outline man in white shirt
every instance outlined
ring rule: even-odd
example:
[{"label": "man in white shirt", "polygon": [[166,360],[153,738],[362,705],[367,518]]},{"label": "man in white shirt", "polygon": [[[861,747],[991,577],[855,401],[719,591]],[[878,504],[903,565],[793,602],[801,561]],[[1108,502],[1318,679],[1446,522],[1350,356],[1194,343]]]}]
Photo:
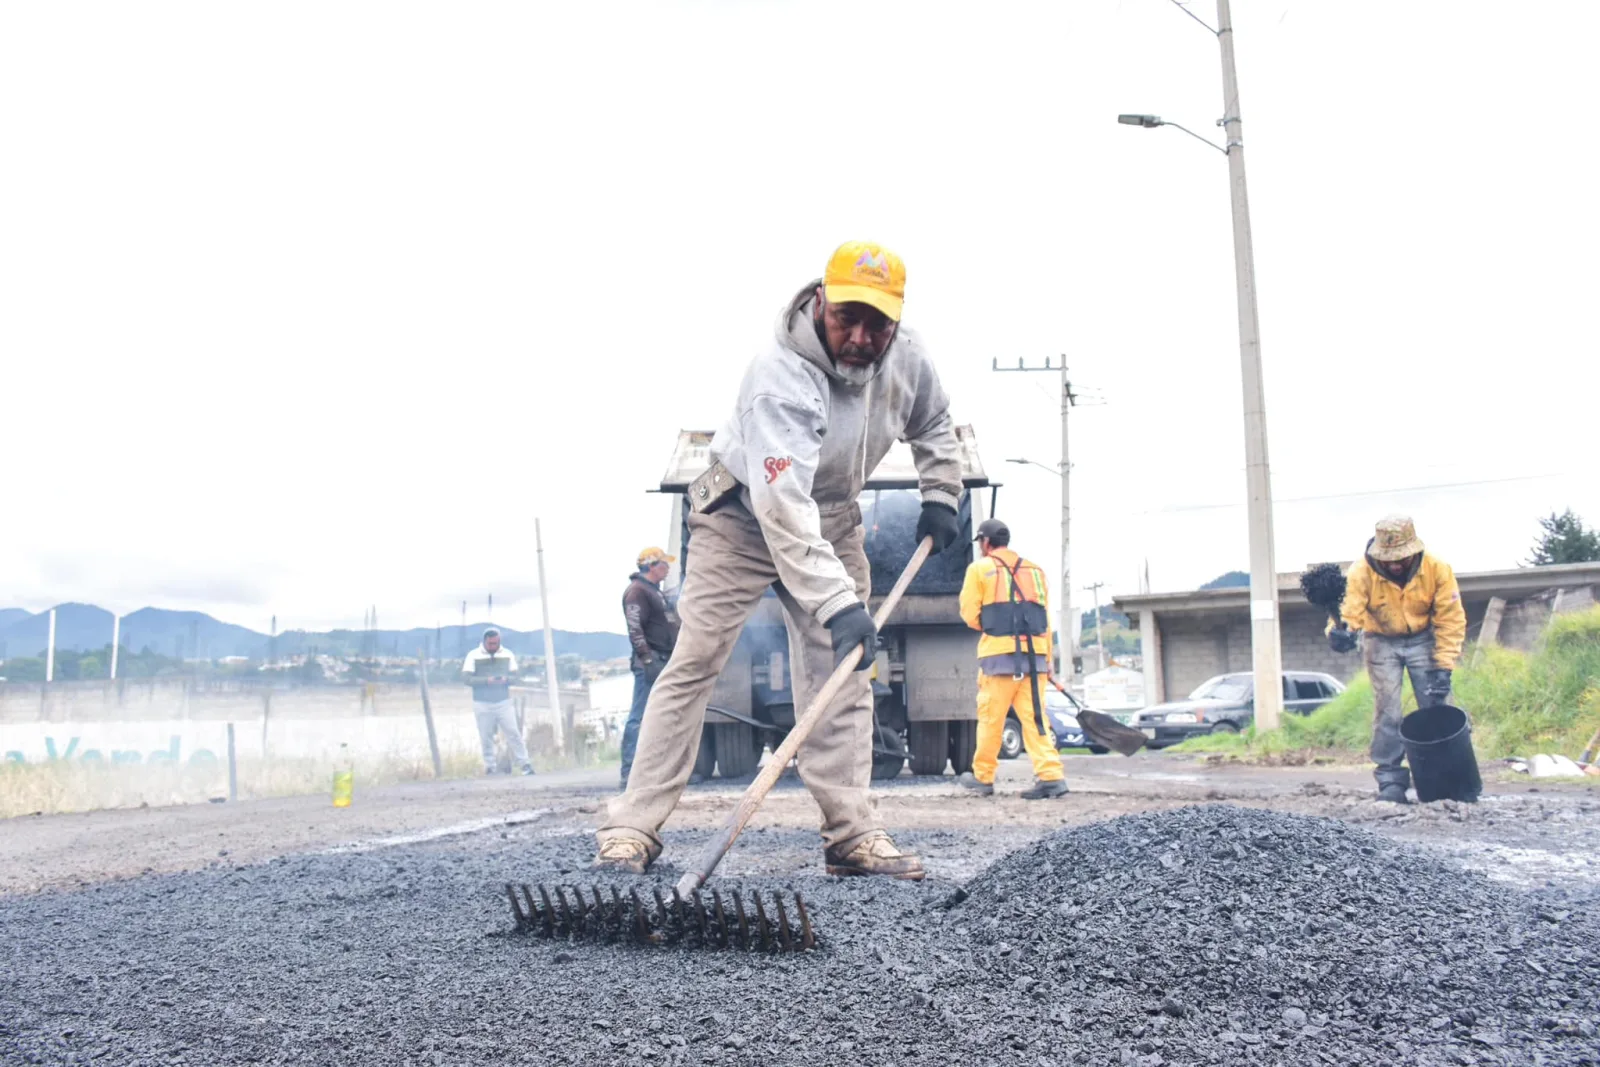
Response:
[{"label": "man in white shirt", "polygon": [[501,634],[493,627],[484,631],[481,645],[466,655],[462,668],[466,683],[472,688],[473,709],[480,737],[482,754],[486,775],[495,774],[495,735],[497,728],[504,733],[509,747],[524,776],[534,774],[525,743],[518,728],[515,711],[509,692],[510,678],[518,669],[511,651],[501,648]]}]

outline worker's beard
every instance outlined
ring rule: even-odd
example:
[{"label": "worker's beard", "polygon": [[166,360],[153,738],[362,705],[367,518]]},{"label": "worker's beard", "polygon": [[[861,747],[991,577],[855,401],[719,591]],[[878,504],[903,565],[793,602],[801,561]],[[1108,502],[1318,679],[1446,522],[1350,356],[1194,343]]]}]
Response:
[{"label": "worker's beard", "polygon": [[[813,317],[813,327],[819,342],[839,375],[852,385],[863,386],[872,381],[877,375],[884,356],[875,355],[869,350],[860,350],[851,345],[845,348],[843,354],[855,359],[862,355],[869,356],[870,362],[863,363],[846,362],[830,345],[825,327],[819,317]],[[885,350],[885,357],[894,340],[893,336]]]}]

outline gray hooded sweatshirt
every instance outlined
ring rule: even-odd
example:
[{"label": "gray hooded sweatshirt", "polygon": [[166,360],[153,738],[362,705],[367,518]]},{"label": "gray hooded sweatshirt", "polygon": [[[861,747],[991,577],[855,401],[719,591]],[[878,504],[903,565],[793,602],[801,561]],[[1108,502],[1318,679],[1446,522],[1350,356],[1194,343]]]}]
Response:
[{"label": "gray hooded sweatshirt", "polygon": [[811,311],[820,280],[804,287],[788,304],[777,323],[775,342],[751,362],[744,376],[733,416],[714,436],[710,451],[745,486],[740,499],[758,522],[783,586],[823,624],[860,598],[830,542],[822,536],[820,515],[855,503],[868,478],[897,439],[910,443],[923,499],[957,509],[962,488],[959,448],[945,395],[932,362],[915,334],[902,325],[885,356],[870,368],[836,367],[816,335]]}]

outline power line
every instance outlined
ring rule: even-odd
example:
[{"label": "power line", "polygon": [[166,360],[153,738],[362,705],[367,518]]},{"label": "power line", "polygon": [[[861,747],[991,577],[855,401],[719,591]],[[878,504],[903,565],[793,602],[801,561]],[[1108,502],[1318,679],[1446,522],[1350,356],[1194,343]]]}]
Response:
[{"label": "power line", "polygon": [[[1568,476],[1566,472],[1552,472],[1544,474],[1466,481],[1343,493],[1314,495],[1291,498],[1277,498],[1274,505],[1377,496],[1529,481],[1543,480]],[[1146,515],[1208,510],[1230,509],[1244,506],[1244,501],[1214,504],[1182,505],[1145,511],[1138,514]]]},{"label": "power line", "polygon": [[1172,3],[1192,19],[1204,27],[1215,36],[1218,35],[1219,31],[1201,18],[1188,8],[1188,6],[1178,0],[1171,0]]}]

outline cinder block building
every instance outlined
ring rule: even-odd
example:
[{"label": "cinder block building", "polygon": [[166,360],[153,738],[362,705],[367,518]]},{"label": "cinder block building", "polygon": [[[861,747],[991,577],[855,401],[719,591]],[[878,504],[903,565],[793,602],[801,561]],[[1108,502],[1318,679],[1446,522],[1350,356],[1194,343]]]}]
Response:
[{"label": "cinder block building", "polygon": [[[1249,591],[1245,588],[1223,589],[1115,596],[1112,604],[1129,617],[1141,634],[1146,705],[1181,698],[1202,682],[1218,674],[1252,669]],[[1600,562],[1457,574],[1468,617],[1468,641],[1477,641],[1484,636],[1486,618],[1490,640],[1507,646],[1527,649],[1554,613],[1586,609],[1600,600]],[[1322,671],[1346,681],[1362,668],[1360,655],[1338,655],[1329,650],[1324,633],[1327,615],[1304,600],[1297,573],[1279,575],[1278,601],[1283,669]]]}]

